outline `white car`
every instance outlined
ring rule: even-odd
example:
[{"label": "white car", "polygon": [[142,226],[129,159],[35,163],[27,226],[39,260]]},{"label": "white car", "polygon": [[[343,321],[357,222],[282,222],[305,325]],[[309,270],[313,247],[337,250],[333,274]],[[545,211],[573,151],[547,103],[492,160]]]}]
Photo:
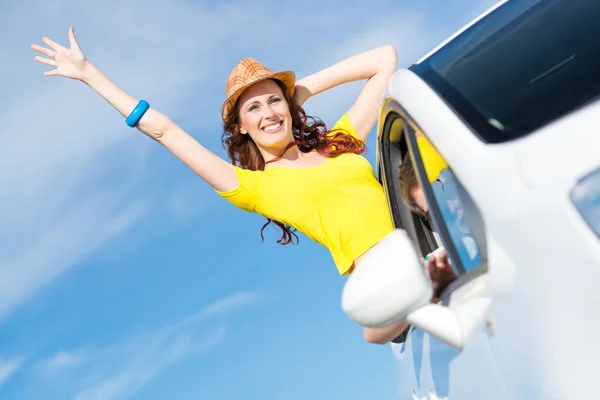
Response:
[{"label": "white car", "polygon": [[[398,390],[400,399],[597,399],[600,391],[595,384],[600,368],[600,253],[600,0],[509,0],[496,5],[408,69],[400,69],[393,78],[379,118],[378,165],[381,183],[385,186],[396,227],[408,231],[408,236],[396,231],[388,243],[347,280],[342,299],[343,311],[363,326],[382,326],[404,319],[412,325],[391,346],[398,365]],[[442,245],[446,249],[458,278],[443,291],[441,303],[431,304],[431,283],[423,268],[422,257]],[[429,206],[429,219],[412,214],[400,197],[398,168],[403,157],[411,157]],[[433,165],[419,151],[416,138],[422,134],[446,164],[431,177]],[[394,268],[377,257],[395,260]]]}]

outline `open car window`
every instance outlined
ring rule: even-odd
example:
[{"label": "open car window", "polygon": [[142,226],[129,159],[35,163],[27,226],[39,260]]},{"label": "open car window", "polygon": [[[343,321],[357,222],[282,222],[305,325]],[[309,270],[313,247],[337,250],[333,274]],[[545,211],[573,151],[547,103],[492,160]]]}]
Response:
[{"label": "open car window", "polygon": [[387,193],[391,213],[393,217],[395,227],[406,230],[411,238],[418,244],[420,252],[424,256],[439,247],[440,243],[428,220],[414,213],[410,209],[403,201],[400,192],[399,167],[404,157],[409,157],[408,148],[405,136],[405,124],[398,112],[389,112],[386,116],[379,144],[380,148],[379,171],[379,177]]},{"label": "open car window", "polygon": [[[433,230],[429,221],[414,213],[410,209],[402,200],[400,189],[399,172],[399,167],[405,157],[410,157],[405,135],[405,122],[401,116],[401,109],[393,110],[398,105],[393,102],[387,102],[383,109],[385,119],[378,143],[379,148],[378,155],[379,178],[386,192],[390,209],[394,222],[394,226],[405,230],[417,245],[423,257],[440,246],[441,242]],[[405,342],[411,329],[410,326],[396,338],[391,341],[398,344]]]},{"label": "open car window", "polygon": [[487,249],[483,219],[477,207],[470,196],[445,160],[423,132],[417,131],[409,124],[406,129],[406,136],[412,156],[415,170],[428,205],[428,214],[434,229],[438,234],[459,277],[474,270],[486,268],[487,264]]},{"label": "open car window", "polygon": [[[406,230],[424,256],[440,247],[445,248],[458,278],[445,288],[440,297],[447,299],[454,290],[487,270],[487,247],[483,219],[478,208],[453,171],[426,136],[395,101],[387,99],[382,109],[383,124],[378,139],[378,156],[379,177],[386,192],[395,227]],[[400,164],[408,157],[411,161],[428,204],[428,212],[424,217],[412,211],[401,196],[400,179]],[[410,333],[410,327],[392,342],[403,343]]]},{"label": "open car window", "polygon": [[[394,101],[385,103],[383,111],[385,117],[379,143],[379,175],[388,197],[395,227],[405,229],[418,246],[423,256],[442,246],[446,247],[458,276],[486,264],[487,252],[483,220],[477,207],[463,186],[423,132],[415,132],[415,125],[407,122],[405,113]],[[414,213],[402,199],[400,185],[399,166],[406,157],[411,157],[412,147],[418,153],[412,155],[414,167],[421,182],[428,182],[423,188],[430,205],[430,211],[426,218]],[[431,183],[427,177],[420,148],[426,151],[425,159],[431,176],[435,178]]]}]

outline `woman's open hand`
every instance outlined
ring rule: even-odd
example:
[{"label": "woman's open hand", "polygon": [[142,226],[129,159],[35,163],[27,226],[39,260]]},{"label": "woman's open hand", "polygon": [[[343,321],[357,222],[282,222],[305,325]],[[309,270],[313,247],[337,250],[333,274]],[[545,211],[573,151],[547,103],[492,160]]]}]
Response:
[{"label": "woman's open hand", "polygon": [[41,39],[49,48],[43,47],[33,43],[30,48],[48,57],[35,56],[35,60],[41,63],[55,67],[55,69],[49,71],[45,71],[43,75],[50,76],[58,75],[77,80],[83,80],[85,71],[88,63],[76,40],[74,33],[74,29],[70,27],[68,33],[70,48],[66,48],[46,37]]}]

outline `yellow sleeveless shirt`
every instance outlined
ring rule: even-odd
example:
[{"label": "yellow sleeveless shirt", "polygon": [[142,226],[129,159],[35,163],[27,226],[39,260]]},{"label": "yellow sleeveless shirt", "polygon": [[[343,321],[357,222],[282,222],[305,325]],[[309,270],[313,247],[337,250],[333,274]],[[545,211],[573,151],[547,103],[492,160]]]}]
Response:
[{"label": "yellow sleeveless shirt", "polygon": [[[354,261],[394,229],[383,187],[378,181],[372,167],[367,159],[360,155],[346,153],[334,158],[328,158],[324,164],[308,168],[291,168],[283,166],[272,166],[263,171],[251,171],[234,166],[240,183],[236,189],[226,192],[216,191],[236,206],[244,210],[257,213],[295,228],[313,240],[329,249],[340,275],[349,274],[352,270]],[[358,138],[357,134],[348,117],[345,113],[332,130],[341,129]]]}]

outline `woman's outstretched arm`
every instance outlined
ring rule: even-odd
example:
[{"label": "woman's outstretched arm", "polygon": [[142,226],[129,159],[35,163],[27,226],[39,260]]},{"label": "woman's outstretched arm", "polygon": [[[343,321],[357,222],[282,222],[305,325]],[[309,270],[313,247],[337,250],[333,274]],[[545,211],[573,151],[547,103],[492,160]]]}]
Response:
[{"label": "woman's outstretched arm", "polygon": [[[232,165],[208,150],[165,115],[150,107],[135,127],[143,133],[162,144],[191,169],[214,188],[220,191],[226,191],[233,190],[239,185],[239,181]],[[66,48],[47,38],[42,39],[49,49],[33,43],[32,49],[48,57],[35,56],[36,61],[56,68],[43,73],[47,76],[62,76],[72,79],[81,81],[88,85],[113,106],[122,116],[127,117],[134,109],[139,101],[121,89],[86,59],[75,38],[73,28],[70,28],[68,34],[71,48]]]},{"label": "woman's outstretched arm", "polygon": [[342,84],[363,79],[368,79],[358,97],[348,112],[349,118],[360,137],[365,141],[376,123],[380,106],[390,78],[395,72],[397,68],[397,54],[394,46],[389,45],[373,49],[353,56],[297,81],[295,98],[298,104],[302,104],[310,97]]}]

